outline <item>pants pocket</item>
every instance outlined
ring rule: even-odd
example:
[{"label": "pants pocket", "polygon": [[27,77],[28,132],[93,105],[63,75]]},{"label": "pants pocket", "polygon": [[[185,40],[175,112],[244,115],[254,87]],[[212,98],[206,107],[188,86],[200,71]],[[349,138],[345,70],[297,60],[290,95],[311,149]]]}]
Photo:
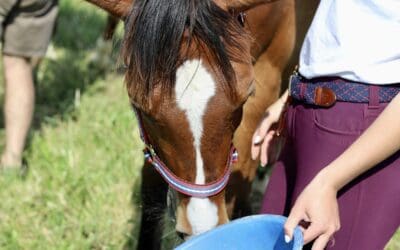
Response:
[{"label": "pants pocket", "polygon": [[360,135],[364,129],[364,109],[367,104],[337,102],[333,107],[327,109],[325,108],[317,108],[313,109],[313,119],[315,127],[319,130],[327,133],[341,135]]}]

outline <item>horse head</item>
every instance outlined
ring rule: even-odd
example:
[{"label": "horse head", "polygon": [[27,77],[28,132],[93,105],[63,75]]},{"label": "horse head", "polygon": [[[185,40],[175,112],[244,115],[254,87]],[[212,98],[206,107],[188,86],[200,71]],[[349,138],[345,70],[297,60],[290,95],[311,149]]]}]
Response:
[{"label": "horse head", "polygon": [[[243,105],[252,90],[253,75],[252,60],[250,52],[251,41],[244,27],[242,18],[223,1],[201,0],[136,0],[130,8],[127,1],[120,1],[117,8],[113,10],[109,0],[103,8],[125,19],[125,34],[122,51],[122,55],[127,68],[125,80],[130,100],[138,116],[143,138],[147,148],[146,153],[147,163],[152,163],[174,189],[178,191],[176,231],[186,235],[197,235],[228,221],[224,197],[224,189],[229,173],[228,169],[235,151],[231,148],[233,134],[241,119]],[[89,0],[95,3],[102,0]]]}]

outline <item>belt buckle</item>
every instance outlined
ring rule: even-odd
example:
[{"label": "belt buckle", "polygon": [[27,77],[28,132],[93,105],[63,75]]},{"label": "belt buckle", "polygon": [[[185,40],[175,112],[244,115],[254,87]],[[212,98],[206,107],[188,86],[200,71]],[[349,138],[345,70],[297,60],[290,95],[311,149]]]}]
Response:
[{"label": "belt buckle", "polygon": [[314,101],[315,105],[325,107],[327,108],[333,106],[335,103],[337,99],[335,92],[331,89],[327,87],[323,87],[319,86],[315,88],[314,95]]}]

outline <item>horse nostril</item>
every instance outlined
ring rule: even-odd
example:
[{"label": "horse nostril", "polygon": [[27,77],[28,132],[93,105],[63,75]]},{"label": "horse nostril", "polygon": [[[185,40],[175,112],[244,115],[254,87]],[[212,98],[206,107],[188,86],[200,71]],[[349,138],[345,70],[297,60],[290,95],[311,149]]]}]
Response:
[{"label": "horse nostril", "polygon": [[187,239],[189,235],[185,233],[177,231],[177,233],[178,237],[182,239],[182,240],[186,240]]}]

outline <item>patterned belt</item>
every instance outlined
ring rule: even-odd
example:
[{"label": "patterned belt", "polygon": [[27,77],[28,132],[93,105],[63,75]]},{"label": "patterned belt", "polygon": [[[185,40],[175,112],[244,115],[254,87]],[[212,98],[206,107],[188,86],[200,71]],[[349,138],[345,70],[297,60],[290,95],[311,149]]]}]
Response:
[{"label": "patterned belt", "polygon": [[354,82],[340,78],[323,78],[307,79],[295,72],[291,77],[289,85],[289,92],[291,97],[297,100],[310,104],[325,107],[330,107],[337,101],[359,103],[368,103],[370,99],[371,88],[377,88],[377,99],[381,103],[389,103],[400,91],[400,84],[380,85],[362,84],[364,83]]}]

